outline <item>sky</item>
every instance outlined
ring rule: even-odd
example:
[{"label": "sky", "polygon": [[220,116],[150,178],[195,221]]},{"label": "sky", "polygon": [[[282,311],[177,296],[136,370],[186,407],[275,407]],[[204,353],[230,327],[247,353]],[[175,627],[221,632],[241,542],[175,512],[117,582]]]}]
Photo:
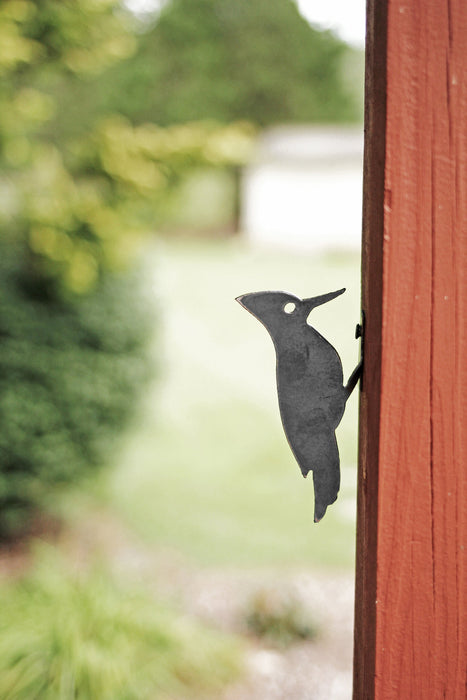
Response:
[{"label": "sky", "polygon": [[365,0],[296,0],[302,15],[307,18],[309,22],[320,25],[326,28],[332,29],[343,39],[352,44],[363,48],[365,39]]},{"label": "sky", "polygon": [[[346,41],[356,46],[364,48],[365,32],[365,0],[296,0],[301,14],[310,22],[332,30]],[[163,0],[126,0],[126,5],[136,12],[143,12],[163,4]]]}]

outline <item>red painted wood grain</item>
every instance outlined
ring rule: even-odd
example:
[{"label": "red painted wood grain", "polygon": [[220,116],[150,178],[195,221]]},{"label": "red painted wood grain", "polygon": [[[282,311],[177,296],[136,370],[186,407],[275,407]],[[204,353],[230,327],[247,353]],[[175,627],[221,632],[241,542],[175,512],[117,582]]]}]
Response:
[{"label": "red painted wood grain", "polygon": [[[467,698],[467,161],[467,3],[463,0],[371,0],[368,6],[370,46],[379,58],[369,56],[368,70],[376,73],[367,84],[367,118],[379,114],[372,85],[384,89],[384,115],[367,127],[364,233],[363,304],[367,309],[366,364],[372,343],[376,354],[365,369],[361,417],[357,575],[356,638],[354,698],[408,699]],[[371,174],[379,184],[376,195],[369,182]],[[358,577],[367,582],[359,590]]]}]

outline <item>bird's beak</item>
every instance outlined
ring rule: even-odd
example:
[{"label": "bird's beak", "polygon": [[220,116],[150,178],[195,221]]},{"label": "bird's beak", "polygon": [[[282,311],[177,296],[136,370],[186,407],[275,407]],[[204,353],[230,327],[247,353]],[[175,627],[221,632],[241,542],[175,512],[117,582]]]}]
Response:
[{"label": "bird's beak", "polygon": [[245,308],[245,306],[243,302],[244,297],[248,295],[241,295],[235,298],[235,299],[241,306]]},{"label": "bird's beak", "polygon": [[345,288],[322,295],[301,300],[304,307],[307,315],[311,312],[310,311],[318,306],[330,301],[345,292]]}]

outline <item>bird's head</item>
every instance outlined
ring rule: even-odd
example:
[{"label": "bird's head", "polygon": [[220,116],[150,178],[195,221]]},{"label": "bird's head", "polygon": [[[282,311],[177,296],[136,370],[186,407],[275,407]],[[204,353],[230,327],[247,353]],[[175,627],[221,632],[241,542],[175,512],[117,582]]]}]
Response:
[{"label": "bird's head", "polygon": [[310,298],[301,299],[289,293],[278,291],[268,291],[245,294],[236,298],[239,303],[262,323],[274,338],[280,330],[287,328],[288,324],[305,323],[312,309],[333,299],[343,293],[345,289]]}]

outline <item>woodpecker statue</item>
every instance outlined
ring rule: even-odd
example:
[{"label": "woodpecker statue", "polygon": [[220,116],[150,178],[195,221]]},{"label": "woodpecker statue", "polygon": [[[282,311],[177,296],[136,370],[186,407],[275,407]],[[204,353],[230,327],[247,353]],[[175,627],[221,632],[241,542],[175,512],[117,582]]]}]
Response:
[{"label": "woodpecker statue", "polygon": [[312,470],[315,496],[314,521],[319,522],[325,514],[327,507],[336,500],[340,485],[339,453],[335,433],[343,415],[347,399],[358,381],[361,373],[361,363],[356,367],[347,384],[343,386],[343,373],[341,360],[335,348],[307,322],[310,312],[316,307],[334,299],[346,290],[342,289],[337,291],[311,298],[301,299],[291,294],[279,291],[266,291],[247,294],[237,297],[237,301],[263,324],[272,338],[276,352],[276,371],[279,404],[282,422],[287,439],[304,477]]}]

